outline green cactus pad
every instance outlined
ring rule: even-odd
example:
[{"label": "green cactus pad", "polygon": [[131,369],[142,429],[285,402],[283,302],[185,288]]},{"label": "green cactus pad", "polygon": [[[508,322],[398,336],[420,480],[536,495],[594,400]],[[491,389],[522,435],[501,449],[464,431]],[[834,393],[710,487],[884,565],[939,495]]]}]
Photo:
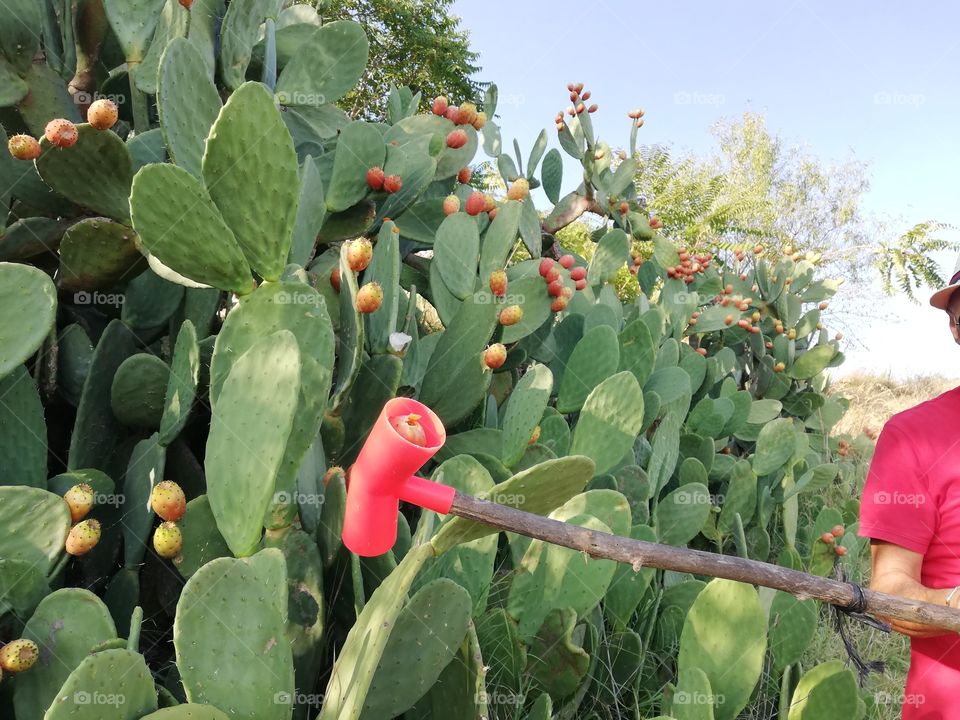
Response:
[{"label": "green cactus pad", "polygon": [[22,637],[35,641],[40,649],[40,659],[30,672],[22,674],[17,680],[14,695],[14,707],[18,720],[44,720],[46,711],[54,702],[66,680],[97,645],[117,638],[116,628],[107,608],[97,596],[85,589],[66,588],[58,590],[44,598],[24,627]]},{"label": "green cactus pad", "polygon": [[184,578],[189,578],[207,563],[217,558],[230,556],[230,550],[218,529],[207,496],[201,495],[187,502],[187,511],[178,523],[183,537],[183,546],[181,555],[174,559],[174,565]]},{"label": "green cactus pad", "polygon": [[36,352],[53,327],[57,304],[56,290],[47,273],[26,265],[7,263],[0,263],[0,378],[6,376]]},{"label": "green cactus pad", "polygon": [[[142,62],[131,67],[129,74],[136,88],[149,95],[157,95],[159,69],[163,54],[169,43],[180,38],[185,38],[190,21],[190,11],[179,3],[168,0],[164,4],[148,50]],[[202,56],[197,55],[196,59],[198,67],[201,71],[205,70]]]},{"label": "green cactus pad", "polygon": [[244,83],[247,69],[252,57],[253,49],[257,42],[261,26],[267,18],[276,18],[279,7],[276,0],[240,0],[236,2],[231,2],[224,17],[220,32],[220,67],[222,79],[230,90],[236,90]]},{"label": "green cactus pad", "polygon": [[136,247],[136,235],[131,228],[104,218],[87,218],[71,226],[63,236],[60,247],[60,269],[58,275],[58,286],[69,291],[107,289],[135,277],[147,267],[147,262]]},{"label": "green cactus pad", "polygon": [[496,308],[489,293],[483,292],[474,295],[465,300],[452,323],[443,333],[429,361],[420,394],[420,401],[429,406],[450,427],[471,412],[482,400],[492,376],[482,363],[482,354],[496,324]]},{"label": "green cactus pad", "polygon": [[297,215],[293,229],[291,246],[288,261],[305,267],[313,257],[318,236],[326,215],[325,194],[323,181],[317,166],[312,157],[308,156],[304,161],[300,170],[300,191]]},{"label": "green cactus pad", "polygon": [[275,482],[282,463],[296,412],[301,380],[301,356],[295,336],[288,330],[282,330],[260,340],[233,363],[216,404],[206,448],[206,471],[209,500],[220,531],[234,554],[240,556],[253,554],[260,540],[264,514],[273,496]]},{"label": "green cactus pad", "polygon": [[234,92],[222,109],[209,134],[202,164],[203,178],[209,193],[252,268],[266,280],[278,280],[285,266],[290,248],[299,194],[298,162],[292,141],[269,92],[261,83],[248,82]]},{"label": "green cactus pad", "polygon": [[163,413],[165,391],[170,379],[169,367],[157,356],[145,353],[138,353],[124,360],[118,368],[114,377],[111,389],[111,407],[118,420],[127,426],[156,430],[159,426]]},{"label": "green cactus pad", "polygon": [[129,219],[128,199],[132,178],[132,161],[126,146],[119,136],[111,131],[101,131],[82,123],[78,128],[79,138],[76,144],[69,148],[61,148],[51,145],[45,138],[41,140],[42,154],[36,161],[36,167],[45,183],[61,195],[80,206],[122,222]]},{"label": "green cactus pad", "polygon": [[789,665],[799,662],[816,632],[818,618],[817,607],[813,600],[800,600],[787,592],[777,591],[769,610],[769,644],[775,670],[781,672]]},{"label": "green cactus pad", "polygon": [[455,656],[447,665],[435,683],[410,712],[422,717],[437,717],[476,718],[489,717],[487,699],[485,661],[480,651],[474,626],[470,624],[468,631]]},{"label": "green cactus pad", "polygon": [[[655,576],[655,568],[642,568],[638,571],[626,564],[619,564],[603,601],[605,615],[615,628],[624,629],[630,624],[630,620]],[[630,535],[633,539],[653,542],[657,541],[655,532],[649,525],[633,525]]]},{"label": "green cactus pad", "polygon": [[71,525],[69,509],[61,497],[40,488],[21,486],[0,486],[0,525],[5,529],[0,538],[0,558],[22,560],[38,565],[48,571],[63,553],[63,546]]},{"label": "green cactus pad", "polygon": [[[219,558],[207,563],[188,580],[179,599],[174,625],[174,641],[177,662],[188,701],[213,705],[231,716],[255,717],[259,720],[290,720],[290,705],[277,699],[290,698],[294,690],[294,671],[290,644],[286,634],[286,568],[282,553],[275,549],[267,549],[248,559]],[[278,587],[274,584],[277,578],[282,584]]]},{"label": "green cactus pad", "polygon": [[18,73],[25,73],[30,67],[36,53],[39,48],[40,30],[42,23],[42,6],[30,0],[15,0],[4,4],[0,10],[0,50]]},{"label": "green cactus pad", "polygon": [[796,432],[792,420],[788,418],[780,418],[767,423],[760,432],[757,441],[756,452],[752,461],[754,472],[761,476],[774,472],[783,466],[796,453]]},{"label": "green cactus pad", "polygon": [[325,202],[328,211],[334,213],[344,211],[352,207],[364,199],[369,191],[366,179],[366,172],[372,167],[383,166],[386,152],[383,137],[375,125],[360,121],[354,121],[342,129],[338,139],[331,178],[326,191]]},{"label": "green cactus pad", "polygon": [[519,637],[516,623],[502,607],[490,610],[476,620],[476,631],[484,660],[488,668],[487,687],[504,687],[516,692],[521,688],[522,674],[527,664],[527,654],[526,647]]},{"label": "green cactus pad", "polygon": [[210,705],[187,703],[162,709],[143,717],[141,720],[229,720],[228,716],[218,709]]},{"label": "green cactus pad", "polygon": [[522,204],[518,201],[508,200],[500,206],[494,219],[489,225],[484,233],[480,257],[480,278],[489,278],[490,272],[504,269],[508,257],[517,240]]},{"label": "green cactus pad", "polygon": [[701,483],[691,482],[678,488],[661,499],[657,505],[654,520],[660,542],[675,545],[684,545],[698,534],[709,516],[711,504],[707,487]]},{"label": "green cactus pad", "polygon": [[0,261],[18,261],[34,257],[48,252],[52,254],[56,252],[62,236],[67,226],[65,222],[43,217],[29,217],[17,221],[5,228],[4,233],[0,235]]},{"label": "green cactus pad", "polygon": [[24,366],[18,366],[10,374],[0,379],[0,467],[5,468],[0,480],[0,485],[17,485],[47,488],[47,431],[43,408],[37,387]]},{"label": "green cactus pad", "polygon": [[447,217],[440,225],[434,243],[434,263],[444,283],[452,294],[459,299],[464,299],[475,290],[477,281],[477,263],[480,247],[480,238],[476,219],[464,213],[456,213]]},{"label": "green cactus pad", "polygon": [[23,78],[30,88],[28,95],[20,102],[17,108],[24,123],[35,137],[43,137],[46,124],[54,118],[63,118],[76,123],[81,122],[78,106],[67,90],[62,77],[46,63],[32,63]]},{"label": "green cactus pad", "polygon": [[366,68],[369,50],[369,43],[361,25],[346,19],[327,23],[312,33],[309,40],[301,45],[295,55],[282,71],[277,82],[277,95],[282,105],[322,105],[326,103],[334,103],[354,87]]},{"label": "green cactus pad", "polygon": [[471,613],[471,601],[468,593],[450,579],[438,579],[425,586],[412,596],[399,615],[391,631],[366,698],[361,718],[371,720],[396,716],[410,708],[436,681],[443,669],[453,658],[467,631]]},{"label": "green cactus pad", "polygon": [[552,374],[547,366],[536,364],[531,367],[518,382],[507,403],[503,421],[503,463],[509,467],[515,465],[520,461],[532,435],[543,415],[550,397],[553,385]]},{"label": "green cactus pad", "polygon": [[144,659],[140,654],[127,649],[109,649],[87,656],[70,675],[57,694],[57,699],[45,715],[43,720],[136,720],[157,709],[157,698],[152,675]]},{"label": "green cactus pad", "polygon": [[378,666],[391,633],[385,631],[394,627],[406,601],[406,595],[417,574],[427,560],[435,554],[430,543],[413,547],[368,600],[350,631],[333,668],[326,690],[323,707],[317,720],[359,720]]},{"label": "green cactus pad", "polygon": [[320,519],[316,532],[318,545],[322,556],[325,567],[330,567],[336,559],[339,552],[342,547],[342,533],[344,517],[346,506],[346,486],[344,473],[334,473],[325,487],[324,498]]},{"label": "green cactus pad", "polygon": [[378,311],[365,316],[367,349],[372,353],[384,353],[390,351],[390,335],[396,331],[398,317],[400,310],[400,236],[395,231],[397,225],[388,221],[382,225],[374,251],[373,259],[364,274],[364,282],[379,282],[384,294],[383,301]]},{"label": "green cactus pad", "polygon": [[124,544],[124,563],[127,568],[136,568],[141,564],[146,549],[146,545],[154,520],[154,514],[150,504],[150,496],[154,485],[164,479],[165,459],[165,448],[158,443],[157,434],[137,443],[132,452],[126,471],[123,488],[124,502],[121,522],[123,530]]},{"label": "green cactus pad", "polygon": [[351,463],[362,446],[386,402],[395,396],[399,385],[402,371],[402,361],[394,355],[373,355],[365,360],[344,406],[342,415],[346,428],[344,446],[339,457],[344,464]]},{"label": "green cactus pad", "polygon": [[636,320],[625,327],[619,335],[620,353],[620,370],[628,370],[634,374],[640,384],[644,385],[653,371],[656,359],[656,347],[649,329],[642,320]]},{"label": "green cactus pad", "polygon": [[341,286],[339,295],[338,360],[337,375],[333,395],[329,404],[334,415],[339,415],[361,368],[364,345],[364,326],[362,318],[356,307],[356,300],[359,288],[356,274],[351,270],[346,258],[348,246],[345,242],[340,248],[339,265],[341,280]]},{"label": "green cactus pad", "polygon": [[671,707],[672,717],[678,720],[714,720],[714,704],[722,701],[722,696],[714,696],[711,687],[709,677],[700,669],[696,667],[689,667],[679,672],[675,691],[671,699]]},{"label": "green cactus pad", "polygon": [[761,674],[766,647],[766,619],[756,591],[752,586],[727,580],[714,579],[698,595],[686,617],[680,641],[678,670],[697,666],[708,676],[713,692],[725,699],[715,709],[716,720],[733,720],[746,705]]},{"label": "green cactus pad", "polygon": [[111,26],[119,42],[128,63],[133,64],[141,62],[145,57],[166,0],[104,0],[104,8]]},{"label": "green cactus pad", "polygon": [[528,659],[528,673],[538,686],[555,697],[562,698],[573,694],[589,671],[590,657],[587,652],[577,641],[574,634],[577,624],[577,614],[571,609],[555,609],[548,613],[542,625],[535,630],[535,635],[529,640]]},{"label": "green cactus pad", "polygon": [[859,695],[856,678],[852,671],[844,667],[842,661],[831,661],[816,666],[802,676],[793,693],[793,700],[790,705],[787,720],[859,720],[865,716],[865,706]]},{"label": "green cactus pad", "polygon": [[199,349],[195,327],[190,320],[185,320],[179,330],[169,373],[169,380],[165,392],[163,409],[159,430],[159,442],[163,445],[169,445],[179,434],[188,420],[196,396],[200,364]]},{"label": "green cactus pad", "polygon": [[590,392],[583,404],[579,418],[574,430],[569,452],[591,457],[597,465],[597,473],[602,473],[614,467],[632,446],[641,428],[643,420],[643,393],[634,375],[625,371],[606,378]]},{"label": "green cactus pad", "polygon": [[735,515],[739,513],[742,523],[746,524],[752,519],[756,508],[757,486],[757,479],[749,463],[744,460],[738,460],[729,471],[729,481],[725,489],[723,506],[717,522],[717,529],[725,533],[731,533],[735,526]]},{"label": "green cactus pad", "polygon": [[203,63],[203,59],[196,44],[184,38],[176,38],[168,44],[161,61],[159,70],[157,103],[164,142],[172,161],[198,178],[202,176],[202,163],[206,139],[221,110],[222,104],[218,92]]},{"label": "green cactus pad", "polygon": [[599,325],[585,333],[572,352],[559,384],[557,404],[557,409],[562,413],[579,411],[594,388],[615,372],[619,364],[619,343],[616,331],[605,325]]},{"label": "green cactus pad", "polygon": [[[232,232],[200,182],[186,170],[168,163],[143,167],[134,178],[130,202],[133,224],[144,248],[168,267],[192,280],[244,295],[254,287],[248,264]],[[195,240],[201,236],[205,242],[199,247]]]},{"label": "green cactus pad", "polygon": [[[589,458],[582,456],[571,456],[546,461],[516,474],[508,480],[494,486],[489,492],[482,495],[486,499],[537,514],[546,515],[580,492],[594,474],[595,465]],[[460,543],[467,542],[498,532],[495,528],[461,518],[455,518],[443,525],[431,541],[439,554]]]}]

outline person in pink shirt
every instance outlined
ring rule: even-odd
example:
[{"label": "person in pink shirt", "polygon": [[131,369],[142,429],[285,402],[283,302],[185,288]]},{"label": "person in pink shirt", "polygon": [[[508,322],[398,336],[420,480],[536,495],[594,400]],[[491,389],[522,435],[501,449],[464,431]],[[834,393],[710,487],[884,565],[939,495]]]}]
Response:
[{"label": "person in pink shirt", "polygon": [[[960,609],[960,464],[957,460],[960,449],[960,386],[891,417],[880,434],[866,480],[860,511],[859,535],[871,539],[872,571],[870,589]],[[910,637],[910,664],[903,702],[901,720],[957,720],[960,716],[960,635],[923,625],[888,619],[894,630]],[[949,285],[931,296],[931,305],[947,312],[952,337],[960,344],[960,340],[960,263],[959,259]]]}]

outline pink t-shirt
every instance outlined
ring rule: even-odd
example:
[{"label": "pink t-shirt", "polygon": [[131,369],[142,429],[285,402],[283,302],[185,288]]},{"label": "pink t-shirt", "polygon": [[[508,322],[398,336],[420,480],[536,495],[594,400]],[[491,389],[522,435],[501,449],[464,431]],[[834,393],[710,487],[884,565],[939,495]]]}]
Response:
[{"label": "pink t-shirt", "polygon": [[[893,543],[924,555],[920,581],[931,588],[950,588],[960,585],[960,428],[960,391],[959,387],[893,416],[882,429],[868,473],[861,505],[859,535]],[[929,638],[911,639],[911,658],[902,713],[903,720],[954,720],[960,717],[960,702],[956,696],[960,687],[960,634],[948,633]]]}]

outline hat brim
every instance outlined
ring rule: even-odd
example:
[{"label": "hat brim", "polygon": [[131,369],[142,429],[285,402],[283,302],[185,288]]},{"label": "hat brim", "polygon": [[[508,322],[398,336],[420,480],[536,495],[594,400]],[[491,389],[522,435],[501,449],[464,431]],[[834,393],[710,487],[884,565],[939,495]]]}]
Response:
[{"label": "hat brim", "polygon": [[953,294],[960,286],[960,282],[958,282],[940,290],[933,294],[930,299],[930,305],[945,311]]}]

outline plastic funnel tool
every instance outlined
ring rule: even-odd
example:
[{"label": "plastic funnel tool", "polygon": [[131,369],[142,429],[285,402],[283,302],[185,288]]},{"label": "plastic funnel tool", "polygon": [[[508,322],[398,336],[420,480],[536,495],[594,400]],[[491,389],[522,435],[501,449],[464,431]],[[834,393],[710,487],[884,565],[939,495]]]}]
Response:
[{"label": "plastic funnel tool", "polygon": [[455,489],[414,475],[445,443],[446,433],[440,419],[425,405],[408,398],[396,398],[388,401],[373,427],[357,459],[348,472],[347,501],[342,534],[343,542],[348,549],[361,556],[377,556],[393,548],[396,538],[399,503],[400,499],[443,514],[450,512]]}]

